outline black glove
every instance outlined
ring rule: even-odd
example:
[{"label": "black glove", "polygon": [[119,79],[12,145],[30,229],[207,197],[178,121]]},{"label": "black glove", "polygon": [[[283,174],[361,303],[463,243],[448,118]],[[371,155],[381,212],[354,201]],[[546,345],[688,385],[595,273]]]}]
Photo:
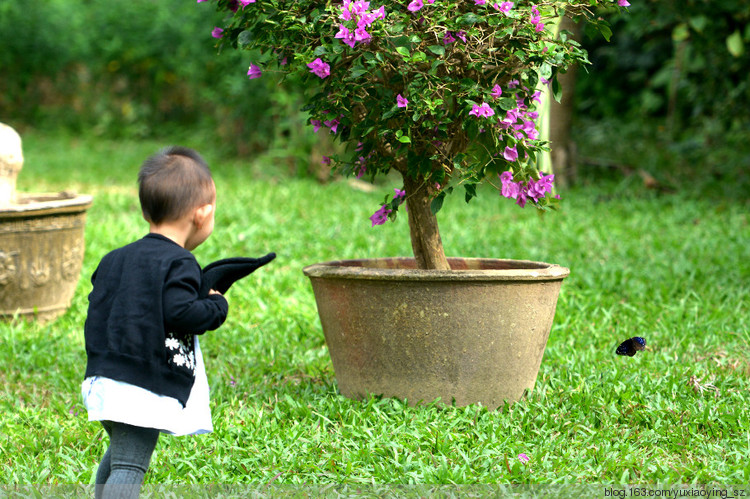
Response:
[{"label": "black glove", "polygon": [[262,257],[258,258],[235,257],[219,260],[212,263],[203,268],[202,282],[199,296],[203,298],[207,297],[211,288],[223,294],[227,291],[234,282],[248,275],[257,269],[270,262],[276,257],[276,253],[270,253]]}]

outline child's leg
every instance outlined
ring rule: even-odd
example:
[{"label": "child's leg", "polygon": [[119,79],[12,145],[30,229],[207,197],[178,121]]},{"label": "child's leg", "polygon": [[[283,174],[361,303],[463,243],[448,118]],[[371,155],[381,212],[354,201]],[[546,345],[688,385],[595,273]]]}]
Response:
[{"label": "child's leg", "polygon": [[[111,469],[110,449],[108,447],[99,464],[96,474],[95,499],[102,499],[103,489],[104,485],[109,477]],[[101,423],[111,440],[111,422],[107,421],[101,421]]]},{"label": "child's leg", "polygon": [[97,484],[100,477],[105,478],[107,463],[109,468],[109,473],[106,479],[106,484],[101,490],[101,498],[137,498],[154,449],[159,436],[159,430],[148,428],[142,428],[114,422],[109,422],[110,445],[100,465],[100,470],[97,474]]}]

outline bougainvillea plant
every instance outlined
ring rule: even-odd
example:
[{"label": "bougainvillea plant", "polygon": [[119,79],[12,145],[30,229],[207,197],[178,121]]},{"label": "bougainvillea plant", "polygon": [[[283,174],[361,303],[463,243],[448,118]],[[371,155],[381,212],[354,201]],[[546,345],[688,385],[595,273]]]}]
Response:
[{"label": "bougainvillea plant", "polygon": [[519,206],[532,205],[545,210],[557,201],[551,196],[553,175],[538,171],[536,157],[545,147],[536,122],[541,93],[550,91],[559,99],[556,75],[571,64],[588,62],[584,51],[564,33],[557,34],[554,26],[561,15],[584,17],[608,36],[608,27],[593,11],[601,6],[626,7],[626,0],[550,0],[494,2],[488,0],[318,1],[293,0],[213,0],[227,14],[224,25],[211,31],[219,46],[249,50],[248,79],[262,78],[267,72],[281,72],[302,78],[306,89],[305,101],[310,125],[348,145],[346,152],[325,159],[344,174],[371,178],[397,170],[404,180],[369,219],[374,226],[394,218],[402,206],[406,207],[413,250],[419,268],[449,270],[435,217],[447,195],[461,188],[467,202],[475,196],[478,184],[485,182],[495,186],[502,196],[515,200]]}]

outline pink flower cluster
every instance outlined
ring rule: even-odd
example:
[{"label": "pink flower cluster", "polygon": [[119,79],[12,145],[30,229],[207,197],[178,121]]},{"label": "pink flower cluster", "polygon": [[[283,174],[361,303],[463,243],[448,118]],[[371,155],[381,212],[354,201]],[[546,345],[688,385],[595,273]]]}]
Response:
[{"label": "pink flower cluster", "polygon": [[[383,225],[388,219],[389,214],[394,210],[390,209],[391,204],[384,204],[374,213],[369,217],[372,223],[372,227],[379,225]],[[394,187],[394,200],[399,201],[399,205],[405,201],[405,191]]]},{"label": "pink flower cluster", "polygon": [[495,111],[484,101],[481,105],[475,104],[473,105],[472,109],[468,114],[478,117],[490,117],[494,115]]},{"label": "pink flower cluster", "polygon": [[[534,111],[530,111],[521,95],[517,95],[516,100],[517,107],[506,111],[505,116],[496,121],[499,128],[510,132],[515,139],[520,141],[529,140],[537,140],[539,136],[535,121],[538,117],[538,112]],[[474,104],[469,114],[478,118],[482,117],[489,118],[495,115],[495,111],[486,101],[481,104]],[[503,158],[509,162],[515,162],[518,158],[517,146],[506,146],[502,154]],[[496,84],[490,92],[490,96],[496,99],[500,98],[503,93],[501,87]],[[532,95],[532,101],[541,102],[539,90]],[[518,81],[514,80],[508,83],[509,88],[514,88],[520,85]]]},{"label": "pink flower cluster", "polygon": [[[517,107],[506,111],[506,115],[500,122],[500,127],[506,129],[512,128],[514,131],[513,135],[518,140],[537,140],[539,137],[539,133],[536,127],[535,121],[538,117],[538,112],[529,110],[522,97],[518,96],[516,100]],[[541,92],[537,91],[532,95],[532,100],[541,103]]]},{"label": "pink flower cluster", "polygon": [[312,62],[307,64],[307,67],[310,68],[310,72],[311,72],[322,79],[330,75],[330,65],[322,60],[321,58],[317,58]]},{"label": "pink flower cluster", "polygon": [[[337,133],[340,122],[340,118],[333,118],[329,120],[323,120],[311,119],[310,122],[314,128],[314,132],[316,132],[323,126],[324,126],[330,129],[331,133]],[[325,111],[324,114],[326,114],[330,111]]]},{"label": "pink flower cluster", "polygon": [[531,15],[530,22],[534,25],[537,32],[540,32],[544,30],[544,25],[541,21],[541,16],[539,11],[536,5],[533,5],[531,9]]},{"label": "pink flower cluster", "polygon": [[334,37],[342,40],[343,42],[353,48],[358,42],[365,43],[369,42],[372,37],[366,30],[376,19],[384,19],[386,15],[384,5],[374,11],[369,11],[370,6],[370,2],[362,0],[350,1],[352,0],[344,0],[343,4],[340,6],[341,12],[338,17],[345,22],[352,22],[355,28],[347,27],[343,22],[339,26],[339,31]]},{"label": "pink flower cluster", "polygon": [[[500,11],[506,14],[513,8],[513,2],[506,1],[501,3],[493,3],[492,5],[495,9]],[[475,5],[487,5],[487,0],[475,0]]]},{"label": "pink flower cluster", "polygon": [[512,171],[506,171],[499,175],[502,184],[501,191],[501,195],[507,198],[516,199],[516,203],[521,207],[525,207],[526,203],[530,199],[536,204],[548,193],[552,191],[552,184],[554,180],[554,175],[545,175],[541,172],[539,180],[530,179],[526,182],[514,182]]},{"label": "pink flower cluster", "polygon": [[444,35],[443,40],[444,45],[448,45],[456,41],[456,37],[465,43],[467,43],[466,32],[462,30],[455,32],[448,32]]}]

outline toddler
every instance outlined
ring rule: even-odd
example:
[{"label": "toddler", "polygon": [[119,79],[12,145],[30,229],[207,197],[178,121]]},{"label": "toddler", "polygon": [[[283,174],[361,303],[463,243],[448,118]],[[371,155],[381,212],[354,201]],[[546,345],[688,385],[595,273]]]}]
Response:
[{"label": "toddler", "polygon": [[100,421],[110,438],[109,446],[102,458],[96,476],[96,497],[137,497],[160,432],[178,435],[212,432],[208,385],[197,335],[219,327],[227,317],[228,305],[223,295],[211,289],[207,297],[200,294],[202,271],[191,251],[205,241],[213,231],[216,205],[216,191],[208,165],[196,151],[182,147],[170,147],[148,158],[138,173],[139,195],[143,216],[149,225],[149,233],[141,239],[109,253],[102,259],[92,277],[93,288],[89,296],[89,307],[84,329],[87,363],[82,393],[89,421]]}]

